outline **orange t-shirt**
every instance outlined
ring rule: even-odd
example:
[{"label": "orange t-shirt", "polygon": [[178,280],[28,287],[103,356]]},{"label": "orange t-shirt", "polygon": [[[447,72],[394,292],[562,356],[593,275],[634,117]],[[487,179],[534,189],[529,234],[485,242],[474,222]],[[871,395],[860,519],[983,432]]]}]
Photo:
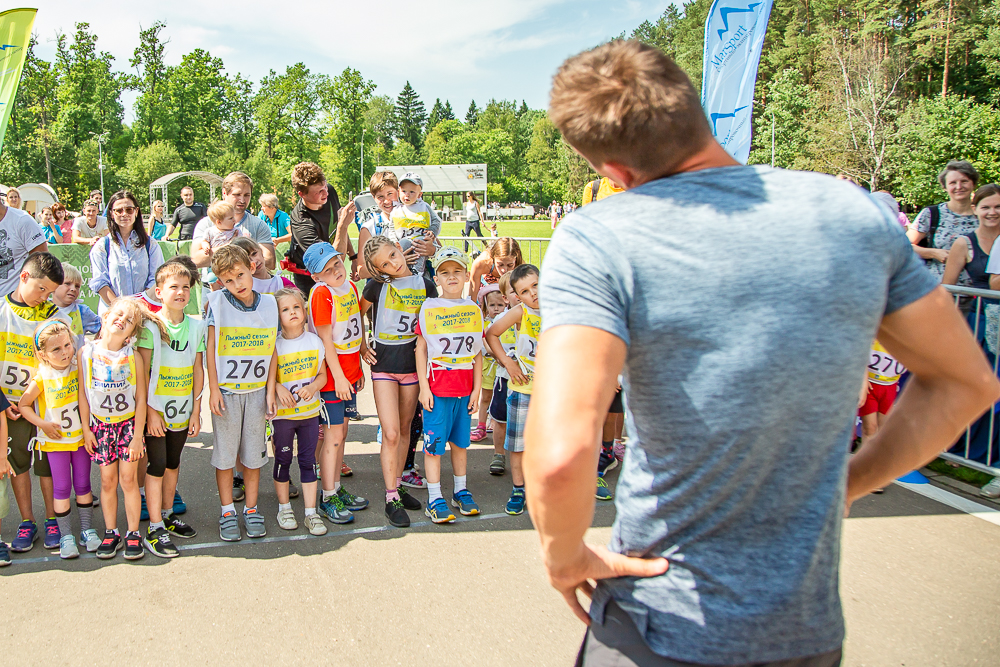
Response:
[{"label": "orange t-shirt", "polygon": [[[315,326],[334,326],[335,312],[332,294],[325,285],[313,290],[309,305],[312,321]],[[348,381],[353,384],[362,378],[363,374],[361,366],[361,353],[359,351],[348,354],[339,354],[338,359]],[[321,391],[335,391],[335,385],[331,369],[326,367],[327,382]],[[356,299],[358,295],[356,286],[351,282],[351,287],[354,291]]]}]

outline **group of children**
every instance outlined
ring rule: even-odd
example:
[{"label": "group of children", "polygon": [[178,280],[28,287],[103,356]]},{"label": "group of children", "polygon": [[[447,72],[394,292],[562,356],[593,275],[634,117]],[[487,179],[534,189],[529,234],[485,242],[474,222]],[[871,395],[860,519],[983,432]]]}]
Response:
[{"label": "group of children", "polygon": [[[348,417],[365,382],[362,362],[369,365],[381,433],[381,462],[387,522],[396,527],[410,526],[408,511],[423,510],[433,523],[448,523],[481,511],[468,487],[466,451],[473,437],[485,436],[485,418],[472,425],[483,397],[494,425],[495,456],[489,472],[503,475],[509,453],[513,487],[505,511],[520,515],[526,506],[521,459],[540,324],[537,268],[519,261],[492,286],[485,283],[479,303],[464,296],[471,263],[464,251],[440,246],[425,267],[414,267],[398,238],[373,236],[361,251],[371,277],[360,294],[338,252],[329,242],[309,246],[302,259],[315,284],[308,296],[266,272],[257,244],[241,236],[211,248],[211,272],[215,280],[199,318],[186,313],[200,276],[188,256],[176,256],[157,269],[154,287],[139,295],[117,298],[99,320],[78,303],[80,275],[48,253],[34,253],[23,263],[17,288],[0,305],[0,325],[6,333],[0,376],[0,437],[10,440],[10,455],[0,451],[0,477],[10,472],[22,522],[10,547],[0,541],[0,565],[10,563],[10,552],[30,551],[39,534],[32,512],[29,466],[39,478],[46,510],[45,545],[66,558],[78,557],[80,546],[102,558],[141,558],[145,550],[164,558],[180,555],[173,539],[194,537],[197,531],[178,518],[178,474],[184,443],[201,432],[201,400],[205,388],[213,423],[212,463],[220,497],[219,535],[224,542],[265,536],[267,523],[258,508],[260,470],[268,463],[268,427],[272,437],[279,528],[297,529],[289,471],[295,457],[304,504],[303,524],[313,536],[328,532],[324,521],[347,524],[370,503],[341,484]],[[411,422],[422,417],[427,506],[407,492],[404,482]],[[100,466],[104,537],[91,526],[95,497],[90,486],[90,464]],[[409,181],[405,214],[417,219],[410,227],[431,233],[418,205],[420,184]],[[450,444],[454,484],[449,503],[441,489],[441,458]],[[123,493],[127,526],[123,534],[117,526],[119,486]],[[372,184],[398,192],[394,179],[383,173]],[[69,519],[74,493],[79,529]],[[227,227],[227,210],[209,210]],[[243,511],[235,507],[234,489],[242,491]],[[147,512],[150,525],[139,531]],[[91,342],[84,335],[100,331]]]}]

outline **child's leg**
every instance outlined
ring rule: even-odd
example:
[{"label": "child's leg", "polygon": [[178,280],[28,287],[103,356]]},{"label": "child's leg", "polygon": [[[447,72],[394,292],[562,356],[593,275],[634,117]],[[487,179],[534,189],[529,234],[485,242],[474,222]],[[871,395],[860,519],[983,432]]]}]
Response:
[{"label": "child's leg", "polygon": [[614,436],[614,440],[621,440],[623,432],[624,422],[624,413],[617,413],[616,416]]},{"label": "child's leg", "polygon": [[[145,492],[146,482],[146,477],[148,470],[149,461],[148,460],[148,441],[147,443],[147,452],[143,457],[139,459],[137,469],[137,479],[138,487]],[[152,516],[151,511],[149,516]]]},{"label": "child's leg", "polygon": [[461,447],[456,446],[453,444],[449,447],[451,455],[451,459],[453,470],[453,474],[457,477],[465,477],[467,473],[467,450]]},{"label": "child's leg", "polygon": [[35,521],[32,507],[31,488],[31,478],[27,470],[11,478],[11,483],[15,498],[21,517],[23,521]]},{"label": "child's leg", "polygon": [[493,392],[492,389],[483,388],[481,392],[477,426],[485,428],[488,412],[489,405],[491,401]]},{"label": "child's leg", "polygon": [[119,478],[123,493],[127,522],[128,532],[139,531],[141,505],[141,498],[139,491],[137,477],[138,461],[130,462],[120,459],[118,468]]},{"label": "child's leg", "polygon": [[[52,475],[50,479],[53,483],[53,503],[54,511],[58,519],[60,515],[67,515],[70,509],[70,498],[72,491],[71,452],[65,451],[49,452],[49,464]],[[63,526],[59,526],[62,533]]]},{"label": "child's leg", "polygon": [[292,448],[296,430],[296,421],[285,419],[275,419],[272,423],[273,432],[274,461],[272,474],[275,490],[280,504],[286,504],[290,503],[289,494],[289,471],[292,460]]},{"label": "child's leg", "polygon": [[180,459],[187,439],[187,430],[171,431],[167,430],[166,435],[166,459],[165,468],[162,480],[161,511],[166,510],[168,515],[172,512],[179,472]]},{"label": "child's leg", "polygon": [[441,468],[441,456],[431,454],[425,450],[424,455],[424,475],[429,485],[435,484],[440,486]]},{"label": "child's leg", "polygon": [[113,530],[117,528],[118,501],[119,469],[119,460],[100,466],[102,491],[101,500],[101,508],[104,519],[106,530]]},{"label": "child's leg", "polygon": [[[55,515],[53,502],[54,498],[52,474],[40,474],[38,465],[36,460],[35,472],[38,477],[43,499],[46,517],[51,517]],[[45,473],[49,473],[47,461],[44,463]],[[47,458],[47,454],[42,452],[43,455]]]},{"label": "child's leg", "polygon": [[513,485],[519,487],[524,486],[524,479],[522,459],[523,459],[523,451],[521,452],[510,452],[510,467],[512,475],[512,479]]},{"label": "child's leg", "polygon": [[297,424],[296,434],[297,438],[297,458],[300,471],[300,479],[305,509],[315,509],[317,505],[317,480],[315,470],[315,451],[319,436],[319,417],[314,417],[307,420],[300,420]]},{"label": "child's leg", "polygon": [[400,485],[403,472],[407,467],[407,462],[412,459],[411,450],[415,445],[415,441],[411,438],[413,422],[418,410],[419,384],[413,384],[399,387],[399,407],[398,411],[400,427],[399,445],[397,449],[397,454],[394,485],[398,487]]},{"label": "child's leg", "polygon": [[[220,503],[223,507],[233,504],[233,482],[234,472],[233,468],[225,469],[220,469],[216,468],[216,480],[219,493]],[[102,499],[102,507],[105,506]]]},{"label": "child's leg", "polygon": [[506,423],[494,421],[493,424],[493,442],[495,454],[504,455],[504,443],[506,435]]},{"label": "child's leg", "polygon": [[81,446],[78,450],[72,452],[70,457],[72,468],[73,485],[76,495],[76,501],[80,522],[81,533],[92,528],[93,504],[93,497],[91,483],[91,459],[85,448]]},{"label": "child's leg", "polygon": [[246,508],[256,507],[258,502],[260,474],[260,468],[252,469],[248,467],[244,466],[245,497],[244,502]]},{"label": "child's leg", "polygon": [[372,384],[377,413],[382,431],[382,437],[380,451],[380,461],[384,485],[386,493],[395,492],[402,430],[401,426],[402,412],[400,407],[404,388],[392,380],[373,380]]},{"label": "child's leg", "polygon": [[[145,438],[146,449],[145,466],[143,458],[136,462],[136,470],[137,482],[143,479],[142,470],[146,467],[146,473],[144,479],[146,500],[150,524],[160,523],[162,519],[161,510],[168,505],[164,505],[163,481],[166,465],[166,436],[151,436],[147,434]],[[143,487],[143,483],[138,483],[139,488]]]},{"label": "child's leg", "polygon": [[867,443],[867,441],[877,433],[879,425],[877,412],[872,413],[861,416],[862,426],[862,446]]},{"label": "child's leg", "polygon": [[31,476],[29,472],[33,460],[32,453],[28,449],[28,444],[35,435],[35,428],[22,417],[15,420],[8,419],[9,462],[15,474],[11,479],[11,483],[18,508],[23,521],[35,521],[32,502]]},{"label": "child's leg", "polygon": [[344,460],[345,448],[346,440],[349,426],[349,422],[346,417],[342,425],[329,427],[329,431],[333,437],[332,441],[328,441],[328,447],[330,447],[332,442],[332,454],[328,454],[328,457],[332,458],[332,464],[333,468],[332,472],[334,488],[339,488],[341,473]]}]

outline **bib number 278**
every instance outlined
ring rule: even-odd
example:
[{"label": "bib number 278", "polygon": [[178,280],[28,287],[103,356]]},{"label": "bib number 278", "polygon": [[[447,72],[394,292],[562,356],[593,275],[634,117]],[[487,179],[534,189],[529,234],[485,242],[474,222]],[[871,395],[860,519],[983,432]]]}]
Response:
[{"label": "bib number 278", "polygon": [[230,380],[245,380],[249,378],[252,372],[253,377],[259,380],[264,378],[267,373],[267,361],[262,359],[255,360],[232,360],[230,359],[226,361],[226,372],[225,379]]}]

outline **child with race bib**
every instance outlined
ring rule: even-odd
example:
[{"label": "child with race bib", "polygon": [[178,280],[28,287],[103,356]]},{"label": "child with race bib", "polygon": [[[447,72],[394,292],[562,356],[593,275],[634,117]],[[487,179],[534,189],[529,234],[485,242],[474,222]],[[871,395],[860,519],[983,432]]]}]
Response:
[{"label": "child with race bib", "polygon": [[260,245],[257,241],[250,237],[243,236],[233,240],[232,244],[245,250],[254,264],[255,270],[253,276],[254,290],[263,294],[274,294],[282,288],[295,288],[294,282],[282,276],[274,276],[267,269]]},{"label": "child with race bib", "polygon": [[191,317],[184,312],[191,298],[192,283],[190,271],[179,262],[168,262],[158,268],[155,275],[155,296],[163,305],[158,317],[167,333],[168,341],[161,340],[158,327],[149,324],[142,331],[137,346],[145,367],[149,368],[148,394],[145,443],[148,461],[145,480],[145,496],[150,520],[144,540],[145,547],[156,557],[170,558],[180,555],[170,536],[188,539],[196,536],[196,530],[180,520],[173,511],[181,454],[188,438],[200,434],[201,399],[204,382],[205,327],[202,320]]},{"label": "child with race bib", "polygon": [[[877,434],[898,393],[900,376],[906,371],[905,367],[890,354],[876,339],[871,349],[867,375],[860,392],[858,415],[861,419],[862,431],[862,446],[872,437]],[[872,492],[877,494],[884,492],[882,487]]]},{"label": "child with race bib", "polygon": [[257,508],[260,470],[268,461],[265,439],[265,419],[273,415],[267,413],[266,386],[273,359],[279,319],[276,301],[272,295],[259,293],[253,290],[253,263],[245,251],[237,246],[226,245],[213,252],[211,269],[224,289],[210,293],[206,315],[207,337],[206,344],[214,443],[211,462],[215,469],[221,507],[220,538],[224,541],[240,541],[242,536],[233,499],[233,470],[238,458],[243,465],[245,488],[243,519],[248,537],[257,538],[266,536],[265,520]]},{"label": "child with race bib", "polygon": [[74,490],[81,525],[80,544],[85,545],[88,552],[95,552],[102,542],[92,526],[93,500],[90,478],[91,464],[90,456],[84,445],[82,424],[78,405],[79,377],[76,355],[76,337],[66,323],[56,319],[46,321],[36,328],[34,336],[35,349],[39,362],[38,369],[18,402],[22,417],[39,429],[34,447],[47,453],[53,480],[55,517],[60,529],[60,558],[71,559],[80,556],[69,516],[71,495]]},{"label": "child with race bib", "polygon": [[119,297],[113,301],[103,315],[101,336],[92,343],[87,343],[78,353],[81,382],[79,405],[85,447],[101,470],[102,496],[102,511],[105,523],[105,536],[95,555],[103,560],[113,558],[123,543],[117,527],[118,505],[117,488],[122,487],[127,520],[127,531],[124,542],[125,558],[131,560],[141,559],[144,553],[139,530],[141,503],[137,478],[137,466],[145,451],[143,440],[146,419],[147,371],[142,359],[134,350],[133,343],[148,322],[156,323],[159,335],[166,339],[165,327],[137,300],[129,297]]},{"label": "child with race bib", "polygon": [[417,329],[416,358],[420,388],[419,400],[423,407],[425,473],[428,484],[428,502],[424,513],[435,523],[450,523],[456,521],[441,493],[441,459],[449,442],[454,476],[452,503],[463,515],[479,515],[479,509],[467,487],[467,449],[470,445],[471,415],[476,413],[481,388],[483,323],[482,313],[476,303],[463,296],[470,260],[460,249],[445,246],[436,252],[432,262],[441,297],[424,300],[419,315]]},{"label": "child with race bib", "polygon": [[39,480],[46,513],[44,543],[45,549],[59,549],[60,536],[53,503],[53,486],[47,453],[39,450],[33,452],[29,447],[36,434],[35,426],[21,417],[17,404],[37,369],[37,360],[34,350],[34,332],[39,323],[58,315],[58,307],[46,300],[64,281],[62,266],[58,259],[49,253],[32,253],[20,267],[19,280],[13,292],[0,300],[0,329],[4,333],[0,379],[0,388],[10,404],[6,411],[8,422],[9,448],[9,463],[13,471],[11,483],[22,520],[9,550],[16,552],[25,552],[31,549],[38,536],[38,530],[34,517],[31,499],[31,476],[26,474],[31,467]]},{"label": "child with race bib", "polygon": [[323,437],[317,453],[322,481],[322,499],[319,512],[334,524],[351,523],[354,519],[352,512],[366,509],[369,500],[350,493],[340,481],[344,465],[343,461],[348,425],[345,413],[349,408],[356,408],[356,395],[365,385],[360,359],[367,346],[363,329],[356,286],[349,280],[340,253],[329,243],[322,242],[311,245],[303,255],[303,262],[315,283],[309,294],[309,328],[323,342],[326,365],[326,381],[321,392],[323,407],[320,420],[323,426]]},{"label": "child with race bib", "polygon": [[325,347],[318,336],[306,330],[307,318],[305,301],[301,292],[294,287],[281,289],[275,294],[279,315],[281,332],[277,339],[272,369],[267,386],[268,412],[274,414],[273,423],[274,458],[273,477],[279,504],[277,518],[279,527],[286,530],[296,530],[297,524],[290,502],[289,484],[294,440],[298,445],[297,457],[305,507],[304,522],[311,535],[322,535],[328,532],[316,509],[317,500],[316,451],[319,435],[320,392],[327,380],[325,369]]},{"label": "child with race bib", "polygon": [[[489,351],[484,349],[484,358],[482,376],[482,385],[477,426],[471,430],[471,442],[481,442],[487,438],[487,422],[488,410],[492,397],[497,367],[497,362]],[[488,327],[493,322],[495,318],[505,310],[505,301],[497,285],[489,285],[480,292],[478,302],[484,318],[484,327]]]},{"label": "child with race bib", "polygon": [[82,283],[82,275],[78,269],[70,264],[62,262],[64,278],[62,283],[52,294],[51,300],[58,307],[60,317],[70,323],[70,329],[76,340],[76,350],[80,349],[86,341],[85,334],[96,334],[100,331],[101,321],[99,316],[83,303],[78,301]]},{"label": "child with race bib", "polygon": [[[500,476],[505,473],[507,464],[504,446],[506,436],[508,382],[509,376],[500,359],[496,359],[497,365],[492,395],[488,410],[493,423],[493,436],[494,454],[489,469],[490,474]],[[516,307],[520,302],[510,285],[510,272],[502,275],[497,285],[499,291],[503,296],[506,310]],[[517,339],[517,328],[514,324],[500,335],[500,341],[506,356],[514,358]],[[487,344],[486,349],[490,349]]]},{"label": "child with race bib", "polygon": [[[408,172],[399,180],[399,189],[400,205],[392,209],[391,218],[393,232],[398,242],[419,237],[436,244],[436,238],[440,233],[441,221],[435,210],[422,199],[422,180],[416,173]],[[418,257],[417,262],[410,267],[417,276],[424,275],[427,263],[425,257]]]},{"label": "child with race bib", "polygon": [[[536,266],[524,263],[511,271],[509,280],[512,290],[521,303],[512,308],[494,322],[486,333],[486,342],[508,374],[507,413],[505,448],[510,455],[513,489],[505,508],[507,514],[518,515],[524,511],[525,499],[522,461],[524,449],[524,427],[529,407],[538,338],[541,327],[541,317],[539,311],[538,284],[539,273]],[[499,338],[513,326],[517,326],[517,336],[513,358],[508,356]]]},{"label": "child with race bib", "polygon": [[391,525],[402,528],[410,526],[407,510],[418,511],[423,508],[421,502],[406,492],[403,482],[403,472],[409,450],[411,424],[417,409],[419,386],[415,353],[417,317],[425,299],[437,297],[437,287],[428,277],[413,274],[405,261],[401,247],[385,236],[377,235],[368,240],[363,250],[365,268],[373,278],[366,283],[360,304],[361,314],[371,313],[374,345],[364,359],[370,364],[374,398],[382,435],[380,450],[380,461],[385,487],[385,515]]}]

